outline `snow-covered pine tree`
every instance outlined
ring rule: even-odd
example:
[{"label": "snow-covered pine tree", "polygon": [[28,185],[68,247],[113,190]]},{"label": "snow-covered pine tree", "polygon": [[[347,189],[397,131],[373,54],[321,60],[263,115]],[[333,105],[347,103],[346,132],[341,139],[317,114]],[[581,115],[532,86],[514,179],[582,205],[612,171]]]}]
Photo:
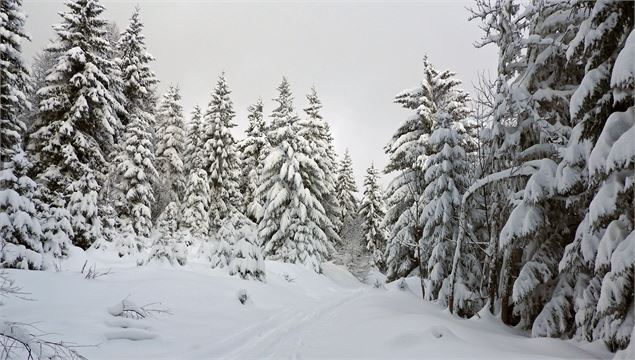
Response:
[{"label": "snow-covered pine tree", "polygon": [[[34,173],[41,184],[47,188],[48,203],[59,197],[68,202],[73,192],[71,185],[82,178],[87,170],[91,170],[99,188],[107,170],[109,150],[112,146],[116,129],[121,125],[116,113],[122,107],[113,95],[113,79],[118,73],[114,62],[108,59],[110,45],[105,38],[107,22],[99,17],[104,10],[97,0],[73,0],[66,3],[68,10],[62,14],[62,23],[54,27],[57,37],[48,49],[56,55],[56,64],[47,76],[45,86],[37,92],[41,98],[39,115],[29,140],[29,149],[34,155]],[[72,221],[77,231],[72,240],[76,244],[84,226],[79,218]],[[83,241],[82,246],[90,245]]]},{"label": "snow-covered pine tree", "polygon": [[336,194],[340,208],[340,215],[339,213],[340,222],[344,223],[347,217],[355,217],[358,209],[358,201],[355,195],[358,191],[354,176],[352,160],[348,149],[345,149],[344,157],[339,166],[336,184]]},{"label": "snow-covered pine tree", "polygon": [[[595,260],[595,274],[607,273],[603,278],[596,311],[598,323],[593,335],[595,339],[603,339],[612,350],[624,349],[633,341],[632,335],[635,324],[635,260],[635,181],[635,151],[632,140],[635,135],[635,49],[635,31],[633,25],[634,5],[614,4],[618,7],[610,9],[621,14],[626,29],[617,32],[622,36],[627,36],[611,71],[610,85],[613,98],[613,111],[608,117],[589,159],[589,173],[593,182],[599,182],[600,186],[590,205],[589,212],[589,222],[594,229],[604,233],[598,245],[598,253]],[[607,11],[602,9],[594,9],[598,11]],[[612,229],[619,228],[618,232]]]},{"label": "snow-covered pine tree", "polygon": [[186,250],[185,246],[182,242],[182,237],[177,233],[180,215],[178,202],[170,202],[165,208],[157,220],[156,226],[158,230],[156,237],[153,244],[150,249],[147,262],[166,262],[172,265],[178,264],[185,265],[187,258]]},{"label": "snow-covered pine tree", "polygon": [[[578,216],[566,210],[565,198],[558,196],[555,190],[557,161],[559,161],[559,152],[566,143],[570,132],[569,100],[581,78],[581,67],[566,67],[567,60],[565,54],[567,45],[575,35],[584,14],[571,11],[571,5],[566,2],[549,1],[537,3],[524,11],[528,22],[526,40],[527,53],[525,57],[526,66],[510,87],[516,98],[514,102],[520,111],[516,112],[516,125],[509,128],[509,138],[515,149],[514,166],[527,169],[527,175],[517,178],[523,188],[513,196],[513,208],[500,233],[500,249],[520,249],[517,274],[511,273],[515,279],[512,286],[511,299],[514,304],[514,314],[520,318],[519,327],[529,328],[555,288],[558,274],[558,263],[561,259],[565,244],[569,242],[575,229],[572,225],[579,221]],[[555,68],[562,69],[554,73]]]},{"label": "snow-covered pine tree", "polygon": [[42,99],[37,93],[38,90],[44,86],[46,81],[45,79],[48,73],[55,65],[56,61],[56,57],[54,53],[46,50],[41,50],[32,57],[30,69],[31,76],[30,76],[32,85],[29,92],[26,94],[28,101],[31,105],[30,109],[26,109],[21,112],[23,121],[24,122],[28,133],[37,118],[39,111],[38,105]]},{"label": "snow-covered pine tree", "polygon": [[336,170],[337,160],[333,145],[333,140],[328,124],[323,118],[320,112],[322,105],[315,88],[313,86],[306,97],[308,101],[308,105],[304,110],[306,118],[300,120],[301,134],[308,142],[312,156],[322,172],[324,179],[324,191],[319,195],[319,200],[324,208],[325,212],[332,225],[325,224],[323,228],[332,243],[340,242],[337,233],[342,224],[340,217],[340,207],[336,191],[336,182],[337,178]]},{"label": "snow-covered pine tree", "polygon": [[429,92],[426,97],[430,100],[426,109],[432,119],[432,134],[427,138],[426,145],[430,155],[422,154],[419,159],[426,186],[421,196],[420,204],[423,204],[420,213],[420,221],[423,226],[422,235],[419,241],[422,249],[430,248],[429,254],[422,258],[427,266],[425,297],[430,300],[439,300],[441,304],[447,304],[448,292],[448,277],[451,271],[454,246],[459,231],[458,220],[462,195],[469,185],[468,180],[469,165],[465,149],[461,122],[467,114],[466,100],[462,92],[456,88],[460,83],[451,72],[445,71],[428,83]]},{"label": "snow-covered pine tree", "polygon": [[244,279],[252,279],[265,282],[265,266],[260,245],[259,246],[256,231],[256,225],[248,219],[243,217],[243,221],[237,233],[238,239],[233,248],[231,261],[229,267],[229,275],[237,275]]},{"label": "snow-covered pine tree", "polygon": [[284,78],[278,89],[279,95],[276,100],[278,107],[272,112],[272,122],[268,134],[272,149],[265,161],[262,177],[262,181],[257,194],[265,199],[263,215],[258,226],[258,233],[264,244],[264,256],[293,263],[300,263],[318,272],[322,271],[320,265],[333,252],[333,247],[322,226],[330,222],[318,198],[319,194],[324,193],[323,174],[311,155],[308,143],[300,133],[299,119],[293,108],[293,99],[288,81]]},{"label": "snow-covered pine tree", "polygon": [[[119,153],[119,145],[127,124],[127,112],[125,106],[127,100],[124,94],[124,85],[122,77],[121,62],[121,51],[119,41],[122,35],[118,26],[113,20],[106,23],[106,32],[105,37],[108,42],[108,52],[105,57],[113,61],[116,65],[110,69],[113,71],[108,75],[110,82],[110,89],[113,96],[122,107],[114,109],[120,122],[116,124],[114,145],[111,149],[109,158],[113,159]],[[102,190],[103,196],[109,196],[111,195]]]},{"label": "snow-covered pine tree", "polygon": [[184,158],[186,171],[185,172],[187,178],[198,169],[203,169],[201,151],[203,146],[202,143],[202,139],[204,130],[202,120],[202,112],[199,106],[197,104],[192,111],[191,118],[187,126],[187,137],[185,140]]},{"label": "snow-covered pine tree", "polygon": [[229,267],[232,262],[236,243],[240,236],[240,229],[245,226],[245,221],[247,220],[243,215],[236,211],[233,211],[224,218],[217,233],[217,238],[219,242],[211,257],[211,268],[220,268]]},{"label": "snow-covered pine tree", "polygon": [[567,245],[560,266],[561,274],[574,273],[580,285],[572,290],[576,305],[575,323],[577,335],[588,340],[604,340],[612,351],[627,347],[633,327],[633,211],[634,155],[632,150],[633,116],[633,53],[634,45],[633,27],[635,6],[632,2],[598,1],[593,3],[580,2],[577,6],[580,10],[589,8],[590,12],[581,25],[567,52],[571,66],[583,63],[585,73],[580,85],[571,98],[570,115],[574,126],[567,148],[562,152],[563,158],[557,170],[558,191],[569,196],[570,211],[583,211],[584,217],[577,229],[573,242]]},{"label": "snow-covered pine tree", "polygon": [[203,169],[198,169],[193,171],[188,180],[186,187],[185,197],[182,204],[181,216],[180,220],[179,227],[183,229],[189,230],[192,235],[199,238],[206,236],[208,234],[209,218],[208,212],[209,206],[209,183],[207,179],[207,174]]},{"label": "snow-covered pine tree", "polygon": [[241,161],[242,171],[241,192],[243,195],[243,208],[247,216],[253,221],[257,221],[262,213],[262,199],[255,196],[256,191],[259,184],[259,178],[269,145],[266,135],[266,124],[263,115],[263,106],[262,99],[258,99],[256,103],[248,107],[248,127],[245,132],[246,136],[238,145]]},{"label": "snow-covered pine tree", "polygon": [[265,275],[265,266],[260,247],[257,243],[257,238],[255,233],[242,230],[239,233],[239,238],[234,247],[232,258],[229,268],[230,275],[237,275],[244,279],[252,279],[264,282],[266,278]]},{"label": "snow-covered pine tree", "polygon": [[185,190],[184,148],[185,136],[185,127],[183,119],[183,111],[180,101],[181,97],[178,86],[170,86],[167,91],[163,96],[156,115],[157,126],[156,137],[156,169],[162,175],[157,181],[155,187],[156,201],[153,208],[154,214],[160,214],[169,202],[182,202]]},{"label": "snow-covered pine tree", "polygon": [[153,119],[147,116],[147,112],[136,110],[140,113],[132,113],[124,135],[124,142],[122,146],[122,150],[115,160],[117,167],[117,178],[115,186],[118,191],[125,196],[115,206],[122,221],[129,222],[131,226],[126,228],[133,230],[136,235],[146,238],[150,233],[152,227],[151,212],[151,207],[154,200],[154,195],[152,185],[153,181],[158,175],[154,165],[154,155],[149,122]]},{"label": "snow-covered pine tree", "polygon": [[30,108],[26,95],[29,90],[29,72],[22,58],[21,40],[30,38],[24,32],[25,15],[22,13],[21,0],[10,0],[0,3],[0,43],[4,46],[0,46],[0,119],[0,267],[13,267],[29,269],[40,269],[43,265],[42,233],[33,198],[36,191],[36,185],[27,174],[30,164],[22,146],[22,138],[26,128],[19,115]]},{"label": "snow-covered pine tree", "polygon": [[362,225],[366,248],[371,254],[373,265],[383,272],[385,264],[384,255],[386,245],[387,233],[381,224],[385,215],[385,208],[382,189],[379,183],[379,175],[377,170],[372,163],[368,170],[364,180],[364,194],[360,203],[359,214],[362,219]]},{"label": "snow-covered pine tree", "polygon": [[233,104],[229,96],[230,92],[224,72],[219,78],[206,111],[203,118],[204,136],[202,140],[203,146],[203,167],[207,171],[210,184],[210,231],[217,231],[222,220],[234,209],[241,208],[241,195],[239,191],[239,181],[240,171],[239,158],[236,149],[236,142],[230,130],[236,125],[233,121],[234,115]]},{"label": "snow-covered pine tree", "polygon": [[424,62],[424,75],[420,85],[412,89],[405,90],[396,96],[394,102],[415,113],[400,126],[384,150],[389,157],[389,161],[385,169],[385,173],[399,172],[387,186],[387,207],[386,216],[383,223],[390,231],[386,251],[387,276],[389,280],[394,280],[408,275],[419,267],[419,272],[425,272],[425,267],[419,260],[421,250],[418,246],[423,226],[419,218],[421,208],[420,197],[425,186],[424,173],[419,167],[419,157],[427,153],[425,145],[432,130],[432,114],[430,108],[434,106],[431,97],[434,92],[433,85],[439,73],[425,57]]},{"label": "snow-covered pine tree", "polygon": [[[55,264],[55,259],[65,256],[68,252],[74,233],[71,223],[72,218],[70,213],[66,208],[63,199],[56,199],[51,205],[47,204],[41,201],[36,201],[36,211],[41,215],[41,227],[43,238],[43,248],[45,254],[52,255],[52,260],[50,257],[46,257],[44,262],[45,268],[52,268]],[[38,195],[35,199],[39,199]]]},{"label": "snow-covered pine tree", "polygon": [[[154,73],[149,66],[150,62],[155,60],[153,56],[147,52],[143,30],[143,24],[140,18],[140,9],[137,5],[134,10],[127,28],[121,35],[118,40],[117,46],[118,64],[121,72],[122,84],[122,92],[124,99],[124,106],[126,111],[132,116],[136,111],[140,110],[146,113],[153,118],[155,103],[155,87],[158,82]],[[122,120],[122,125],[127,126],[131,119],[125,116]],[[154,125],[153,119],[149,124]]]},{"label": "snow-covered pine tree", "polygon": [[101,238],[102,234],[102,225],[101,218],[99,214],[98,197],[98,193],[100,188],[94,174],[90,169],[86,168],[83,176],[69,185],[69,189],[71,194],[67,204],[67,208],[71,216],[71,223],[73,230],[73,242],[75,245],[85,249],[89,248],[94,242]]},{"label": "snow-covered pine tree", "polygon": [[153,183],[157,180],[157,172],[154,165],[155,161],[152,130],[155,121],[154,114],[155,101],[154,94],[154,87],[158,81],[149,67],[149,63],[154,59],[146,50],[145,39],[142,33],[143,26],[139,17],[139,8],[135,8],[128,26],[119,39],[118,48],[120,57],[119,62],[121,69],[126,115],[125,121],[126,125],[120,150],[115,159],[115,189],[121,194],[115,207],[122,221],[129,222],[136,235],[142,237],[147,237],[150,233],[152,226],[151,210],[154,199]]}]

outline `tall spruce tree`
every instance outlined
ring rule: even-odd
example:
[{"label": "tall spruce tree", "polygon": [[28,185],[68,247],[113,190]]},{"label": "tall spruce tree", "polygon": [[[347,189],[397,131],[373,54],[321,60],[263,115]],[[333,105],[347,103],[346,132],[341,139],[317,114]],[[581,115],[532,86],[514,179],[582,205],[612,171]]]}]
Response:
[{"label": "tall spruce tree", "polygon": [[[421,205],[419,200],[425,186],[424,174],[419,167],[419,157],[426,154],[426,142],[432,131],[432,118],[430,108],[433,104],[431,96],[434,91],[432,87],[434,80],[441,76],[425,57],[423,62],[424,68],[424,75],[420,85],[412,89],[406,90],[398,94],[394,101],[403,107],[415,112],[415,115],[406,120],[398,129],[384,149],[389,156],[389,162],[385,169],[386,173],[398,172],[387,188],[387,210],[384,224],[390,231],[386,250],[387,274],[388,278],[392,280],[406,276],[417,268],[422,272],[426,272],[420,261],[420,254],[419,241],[423,227],[420,218]],[[425,273],[420,275],[425,278]]]},{"label": "tall spruce tree", "polygon": [[353,165],[349,150],[345,150],[344,157],[339,166],[336,184],[336,195],[338,199],[340,210],[339,216],[340,222],[344,223],[348,217],[354,218],[358,208],[358,201],[355,195],[358,191],[353,172]]},{"label": "tall spruce tree", "polygon": [[123,76],[123,94],[125,98],[126,125],[121,148],[115,160],[116,167],[115,188],[121,193],[115,206],[122,220],[129,223],[137,236],[145,237],[149,235],[152,227],[151,209],[155,198],[152,184],[157,180],[157,172],[154,164],[155,160],[152,127],[155,121],[154,114],[155,99],[154,94],[154,86],[158,82],[154,74],[149,68],[149,62],[154,59],[147,51],[145,45],[145,39],[142,33],[143,26],[139,17],[139,8],[136,8],[131,17],[129,25],[119,39],[118,47],[120,56],[119,62]]},{"label": "tall spruce tree", "polygon": [[[57,36],[48,49],[56,55],[56,64],[47,76],[45,85],[38,92],[42,99],[39,105],[40,112],[29,141],[29,148],[34,156],[34,171],[38,182],[45,187],[46,202],[51,205],[56,198],[62,198],[67,206],[75,189],[92,187],[91,179],[95,179],[97,190],[101,187],[108,164],[108,158],[120,121],[116,113],[123,110],[113,93],[119,72],[114,62],[109,59],[111,48],[106,36],[106,21],[99,17],[105,9],[95,0],[73,0],[66,3],[68,11],[62,14],[62,22],[54,28]],[[86,239],[84,230],[86,218],[75,213],[72,219],[73,228],[77,231],[72,238],[72,242],[86,248],[100,234],[94,233]],[[85,202],[91,202],[93,198],[87,198]],[[98,208],[94,217],[99,217]],[[83,176],[89,172],[93,175]]]},{"label": "tall spruce tree", "polygon": [[149,235],[152,227],[151,207],[154,201],[154,193],[152,185],[158,175],[154,165],[154,158],[153,145],[151,141],[152,136],[147,118],[140,116],[131,116],[124,135],[124,142],[122,146],[122,150],[115,160],[116,164],[117,179],[115,187],[123,195],[115,205],[122,221],[129,222],[136,235],[144,237]]},{"label": "tall spruce tree", "polygon": [[19,115],[30,108],[27,98],[30,81],[29,72],[22,58],[21,41],[30,39],[24,32],[25,18],[20,0],[0,2],[0,43],[4,46],[0,46],[0,125],[0,267],[13,267],[31,269],[39,269],[43,267],[42,257],[44,252],[41,228],[33,198],[36,194],[36,185],[27,173],[31,165],[23,149],[22,139],[26,128]]},{"label": "tall spruce tree", "polygon": [[181,202],[183,198],[185,190],[184,148],[185,136],[185,127],[183,119],[183,111],[180,101],[181,97],[178,87],[170,86],[168,90],[163,96],[156,115],[157,124],[156,139],[156,167],[161,176],[155,187],[157,189],[156,193],[155,214],[161,213],[168,203],[173,202]]},{"label": "tall spruce tree", "polygon": [[244,213],[253,221],[257,221],[262,213],[262,199],[255,196],[256,191],[259,184],[259,176],[262,172],[263,165],[269,145],[266,135],[266,124],[263,115],[263,105],[261,98],[254,104],[249,106],[248,111],[248,118],[249,122],[245,139],[238,144],[241,160],[242,171],[241,192],[243,195],[243,205]]},{"label": "tall spruce tree", "polygon": [[312,87],[309,93],[306,97],[308,101],[308,105],[304,110],[306,118],[300,120],[302,136],[307,140],[313,157],[323,174],[325,188],[319,199],[332,225],[324,228],[332,243],[340,242],[337,233],[342,224],[339,211],[339,203],[336,191],[336,156],[332,142],[333,140],[328,123],[323,118],[320,112],[322,107],[322,103],[319,99],[316,89]]},{"label": "tall spruce tree", "polygon": [[[517,263],[506,267],[519,269],[510,272],[514,278],[511,295],[514,306],[513,312],[520,317],[519,327],[529,328],[549,297],[544,294],[549,294],[555,290],[558,267],[564,248],[574,230],[571,225],[578,221],[577,216],[566,210],[566,201],[555,190],[555,178],[559,152],[567,142],[570,132],[569,100],[581,78],[581,68],[566,66],[567,61],[565,53],[567,45],[575,35],[584,14],[571,11],[571,5],[565,2],[540,2],[525,11],[528,26],[525,44],[526,48],[525,66],[518,78],[514,79],[510,87],[515,96],[514,101],[517,111],[506,116],[516,118],[516,124],[508,129],[508,143],[513,144],[515,151],[513,166],[528,170],[526,179],[517,178],[521,190],[514,195],[513,208],[500,232],[499,243],[501,248],[520,252]],[[562,70],[553,73],[554,67]]]},{"label": "tall spruce tree", "polygon": [[192,172],[188,179],[186,187],[185,197],[182,204],[182,215],[180,220],[179,227],[190,231],[191,234],[198,238],[204,237],[208,234],[209,222],[209,183],[207,179],[207,173],[201,169],[197,169]]},{"label": "tall spruce tree", "polygon": [[575,326],[577,335],[588,340],[604,340],[612,351],[627,347],[632,332],[633,302],[633,182],[633,150],[628,144],[633,127],[633,70],[632,66],[634,3],[615,1],[599,1],[592,3],[578,3],[577,10],[591,10],[566,51],[572,66],[580,62],[584,63],[584,76],[579,87],[571,97],[570,114],[574,127],[557,171],[558,191],[570,196],[570,211],[583,211],[584,217],[578,227],[573,241],[567,245],[560,265],[561,273],[573,273],[584,285],[575,287],[573,294],[576,300]]},{"label": "tall spruce tree", "polygon": [[[147,52],[143,30],[143,24],[140,19],[140,7],[135,7],[128,26],[118,39],[117,48],[118,62],[121,70],[122,84],[123,86],[122,91],[125,101],[124,106],[126,111],[133,117],[135,112],[142,111],[151,116],[154,114],[155,101],[155,87],[158,82],[154,73],[149,66],[150,62],[155,60],[153,56]],[[130,122],[130,118],[124,118],[121,123],[125,126]],[[148,122],[153,125],[154,121]]]},{"label": "tall spruce tree", "polygon": [[451,260],[454,252],[454,243],[458,237],[459,227],[458,221],[462,194],[467,188],[469,166],[461,132],[458,128],[462,119],[466,116],[465,100],[455,87],[460,83],[450,75],[434,86],[434,92],[429,95],[431,99],[438,99],[434,107],[429,108],[433,122],[433,131],[426,143],[430,154],[422,156],[420,160],[426,186],[421,196],[420,203],[424,204],[419,215],[423,225],[422,235],[419,241],[421,247],[430,249],[423,258],[427,267],[425,297],[431,300],[440,299],[441,303],[447,304],[447,282],[452,266]]},{"label": "tall spruce tree", "polygon": [[384,254],[386,245],[387,233],[382,224],[383,219],[385,215],[385,208],[383,194],[379,181],[379,175],[377,170],[372,163],[368,170],[364,180],[364,195],[360,203],[359,214],[362,220],[362,225],[366,249],[370,252],[372,264],[382,271],[385,265]]},{"label": "tall spruce tree", "polygon": [[210,230],[214,231],[218,229],[223,218],[229,214],[231,210],[240,208],[241,202],[241,195],[239,191],[239,179],[240,171],[238,154],[236,150],[236,142],[231,132],[231,128],[237,126],[233,121],[234,116],[233,103],[229,97],[230,93],[224,72],[219,78],[204,116],[203,121],[204,125],[203,150],[203,167],[207,171],[210,184]]},{"label": "tall spruce tree", "polygon": [[172,264],[185,265],[187,261],[186,247],[184,243],[182,234],[177,233],[180,214],[180,210],[179,205],[175,202],[171,202],[166,207],[157,220],[157,226],[158,232],[150,249],[148,257],[146,262],[160,262]]},{"label": "tall spruce tree", "polygon": [[284,78],[278,89],[279,95],[275,101],[279,104],[272,114],[272,124],[267,135],[273,147],[265,161],[262,177],[262,181],[257,194],[265,199],[263,215],[258,226],[259,236],[264,244],[264,255],[269,258],[294,263],[301,263],[317,272],[321,271],[321,262],[328,258],[333,251],[333,247],[323,227],[330,222],[319,200],[319,195],[325,191],[324,176],[318,165],[312,158],[308,141],[301,135],[299,119],[293,108],[293,99],[288,81]]},{"label": "tall spruce tree", "polygon": [[198,169],[203,169],[202,162],[203,158],[201,153],[203,146],[202,142],[204,130],[202,120],[202,110],[197,104],[192,111],[191,118],[187,126],[184,154],[185,168],[186,179],[195,171]]}]

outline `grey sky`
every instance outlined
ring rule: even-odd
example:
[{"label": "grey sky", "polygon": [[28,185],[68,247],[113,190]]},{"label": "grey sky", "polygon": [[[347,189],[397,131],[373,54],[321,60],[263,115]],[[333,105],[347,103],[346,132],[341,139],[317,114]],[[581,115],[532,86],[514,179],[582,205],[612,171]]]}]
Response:
[{"label": "grey sky", "polygon": [[[169,84],[178,84],[182,90],[183,102],[187,118],[195,104],[206,107],[218,75],[224,70],[228,79],[237,115],[237,135],[242,136],[246,123],[246,107],[261,95],[265,101],[265,114],[271,113],[277,86],[283,75],[287,76],[294,92],[296,109],[300,112],[306,103],[305,94],[314,83],[324,105],[323,116],[332,126],[337,151],[342,155],[346,146],[350,149],[360,190],[366,167],[373,161],[382,169],[388,159],[382,150],[398,125],[410,114],[392,102],[393,96],[401,90],[416,86],[422,75],[421,60],[426,53],[437,68],[454,70],[464,82],[464,88],[471,92],[479,70],[494,72],[496,61],[495,48],[475,49],[472,44],[482,35],[476,23],[467,21],[469,1],[377,2],[288,2],[166,1],[104,1],[106,18],[115,21],[123,31],[135,5],[139,4],[149,51],[157,58],[153,68],[161,82],[159,90],[164,91]],[[61,21],[57,13],[64,10],[63,1],[41,1],[25,0],[24,8],[27,15],[27,29],[33,40],[23,46],[28,60],[54,36],[51,25]]]}]

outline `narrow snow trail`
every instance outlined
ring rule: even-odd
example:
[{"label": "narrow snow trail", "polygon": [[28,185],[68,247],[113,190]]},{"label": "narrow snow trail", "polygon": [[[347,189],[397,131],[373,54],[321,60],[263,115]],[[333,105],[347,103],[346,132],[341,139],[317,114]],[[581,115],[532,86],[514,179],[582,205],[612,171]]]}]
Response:
[{"label": "narrow snow trail", "polygon": [[245,342],[245,338],[242,339],[243,345],[235,348],[235,350],[227,352],[219,352],[218,354],[228,359],[240,359],[266,357],[270,358],[285,357],[290,357],[295,358],[299,355],[299,351],[294,351],[288,352],[295,347],[288,344],[301,344],[306,333],[311,327],[314,322],[319,321],[327,314],[334,311],[339,307],[360,297],[364,290],[352,290],[346,295],[328,301],[324,304],[316,306],[313,304],[292,309],[288,309],[275,316],[275,320],[283,320],[274,324],[268,321],[254,329],[257,333],[255,337],[248,337],[249,341]]}]

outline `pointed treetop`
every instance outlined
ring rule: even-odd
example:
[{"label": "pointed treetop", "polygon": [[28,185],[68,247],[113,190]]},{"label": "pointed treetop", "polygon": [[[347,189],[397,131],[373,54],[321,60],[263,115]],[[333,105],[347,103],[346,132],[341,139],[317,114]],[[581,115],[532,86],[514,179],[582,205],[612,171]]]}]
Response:
[{"label": "pointed treetop", "polygon": [[308,106],[303,110],[310,118],[315,119],[323,119],[319,112],[322,107],[322,103],[319,99],[315,86],[312,86],[309,93],[306,96],[308,102]]}]

